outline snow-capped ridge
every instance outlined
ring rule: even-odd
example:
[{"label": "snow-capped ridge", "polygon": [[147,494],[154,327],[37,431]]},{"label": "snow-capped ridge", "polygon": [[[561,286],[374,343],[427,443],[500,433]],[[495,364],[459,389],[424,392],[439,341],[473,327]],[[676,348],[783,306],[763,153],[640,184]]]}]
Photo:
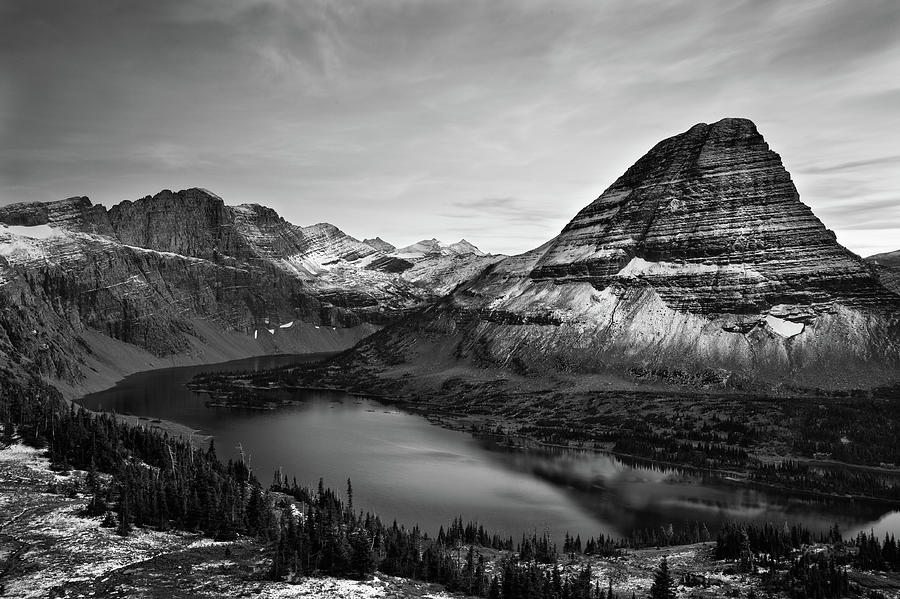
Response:
[{"label": "snow-capped ridge", "polygon": [[466,255],[485,256],[487,255],[472,244],[464,239],[462,239],[458,242],[449,244],[444,243],[435,238],[428,240],[423,240],[407,246],[400,248],[393,252],[394,256],[406,259],[413,259],[420,258],[431,255],[444,256],[457,256]]}]

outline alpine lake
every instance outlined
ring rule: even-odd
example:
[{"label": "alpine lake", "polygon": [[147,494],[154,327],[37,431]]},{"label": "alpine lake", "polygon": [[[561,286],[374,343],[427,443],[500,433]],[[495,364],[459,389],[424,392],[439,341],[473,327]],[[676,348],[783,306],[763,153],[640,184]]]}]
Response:
[{"label": "alpine lake", "polygon": [[885,505],[837,498],[827,500],[761,487],[704,472],[627,463],[611,454],[567,449],[520,449],[433,424],[426,418],[380,402],[340,392],[313,390],[297,391],[291,406],[271,410],[207,407],[208,396],[186,386],[200,372],[260,370],[302,362],[318,356],[282,355],[258,357],[210,365],[161,369],[130,375],[112,387],[77,400],[86,409],[133,415],[141,419],[174,421],[213,437],[221,459],[240,459],[241,453],[263,485],[268,485],[277,469],[303,485],[315,487],[321,477],[326,485],[341,490],[352,480],[355,507],[376,512],[384,520],[419,526],[431,536],[457,516],[483,524],[486,530],[518,538],[522,533],[549,532],[555,540],[567,533],[586,539],[599,534],[622,536],[641,529],[703,523],[713,532],[723,521],[797,523],[822,532],[837,524],[845,536],[862,531],[900,535],[900,513]]}]

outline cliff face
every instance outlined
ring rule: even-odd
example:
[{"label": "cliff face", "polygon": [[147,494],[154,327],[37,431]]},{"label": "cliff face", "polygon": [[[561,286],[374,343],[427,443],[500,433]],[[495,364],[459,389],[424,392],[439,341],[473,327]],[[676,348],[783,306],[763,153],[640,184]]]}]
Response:
[{"label": "cliff face", "polygon": [[759,313],[779,304],[810,306],[841,301],[850,305],[880,305],[888,298],[865,264],[835,242],[835,238],[802,202],[778,155],[770,149],[752,122],[742,119],[727,119],[711,125],[701,124],[656,145],[596,200],[586,207],[570,222],[533,269],[531,279],[557,282],[586,281],[599,290],[625,278],[639,278],[653,287],[669,307],[696,313]]},{"label": "cliff face", "polygon": [[622,374],[640,380],[687,382],[748,388],[770,388],[782,385],[841,388],[871,387],[900,379],[900,297],[883,285],[869,265],[845,249],[801,201],[788,173],[749,120],[727,119],[710,125],[701,124],[656,145],[597,199],[581,211],[556,238],[532,252],[499,262],[460,286],[441,304],[361,343],[358,351],[416,365],[436,359],[442,347],[449,362],[504,367],[524,373],[580,372]]},{"label": "cliff face", "polygon": [[[270,352],[320,351],[343,349],[436,294],[445,281],[415,281],[365,267],[386,255],[325,223],[302,228],[288,223],[272,210],[258,205],[227,206],[221,198],[203,190],[193,189],[177,192],[166,191],[134,202],[126,201],[108,210],[82,197],[47,203],[18,204],[0,208],[0,363],[29,369],[75,390],[91,383],[104,368],[120,373],[164,363],[156,359],[164,357],[176,363],[212,361]],[[128,367],[126,360],[142,362]]]}]

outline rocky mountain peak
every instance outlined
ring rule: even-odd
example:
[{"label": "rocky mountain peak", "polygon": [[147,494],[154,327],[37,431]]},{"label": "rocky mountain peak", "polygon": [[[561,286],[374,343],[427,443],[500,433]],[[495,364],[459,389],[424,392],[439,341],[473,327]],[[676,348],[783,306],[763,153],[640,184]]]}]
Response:
[{"label": "rocky mountain peak", "polygon": [[782,303],[826,304],[839,295],[850,302],[879,303],[884,295],[860,259],[837,244],[834,237],[803,203],[778,154],[771,150],[751,120],[730,118],[711,124],[700,124],[657,144],[599,197],[576,215],[536,264],[530,275],[534,280],[585,281],[600,289],[625,279],[652,284],[669,305],[700,312],[756,313]]},{"label": "rocky mountain peak", "polygon": [[400,257],[405,258],[416,258],[426,256],[454,256],[465,255],[486,256],[478,248],[464,239],[452,244],[446,244],[435,238],[428,240],[423,240],[411,245],[401,248],[396,249],[395,254]]},{"label": "rocky mountain peak", "polygon": [[787,170],[750,120],[727,119],[711,124],[698,124],[655,145],[595,200],[579,212],[557,237],[532,251],[498,261],[455,288],[437,307],[416,315],[354,348],[370,364],[379,355],[392,365],[404,360],[437,380],[435,363],[445,364],[450,377],[461,361],[468,366],[507,368],[531,374],[586,373],[631,377],[641,381],[743,388],[776,388],[783,384],[847,389],[897,383],[900,370],[900,298],[876,272],[884,257],[870,265],[841,246],[801,200]]},{"label": "rocky mountain peak", "polygon": [[366,239],[362,242],[368,245],[379,251],[386,253],[390,253],[397,249],[395,246],[385,241],[379,237],[374,238]]},{"label": "rocky mountain peak", "polygon": [[200,258],[212,258],[216,252],[231,253],[235,242],[229,213],[222,199],[203,189],[192,188],[176,192],[164,190],[153,196],[148,196],[136,201],[124,201],[110,208],[108,212],[110,222],[119,240],[124,244]]},{"label": "rocky mountain peak", "polygon": [[479,256],[487,255],[473,244],[464,239],[459,240],[461,241],[447,245],[447,249],[454,253],[462,255],[467,254],[473,254]]}]

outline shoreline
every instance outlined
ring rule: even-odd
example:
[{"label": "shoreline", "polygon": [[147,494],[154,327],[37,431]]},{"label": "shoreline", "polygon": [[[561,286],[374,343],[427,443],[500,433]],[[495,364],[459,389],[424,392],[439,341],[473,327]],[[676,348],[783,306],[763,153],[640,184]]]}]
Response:
[{"label": "shoreline", "polygon": [[[885,506],[900,510],[900,500],[862,495],[837,494],[753,480],[749,471],[742,471],[700,467],[693,465],[660,460],[597,447],[579,447],[546,442],[524,435],[513,435],[527,441],[530,445],[506,445],[509,449],[522,450],[538,448],[588,452],[610,456],[622,460],[630,460],[646,466],[655,466],[670,469],[677,469],[711,475],[728,484],[746,488],[764,489],[787,493],[803,498],[848,503],[858,502]],[[393,406],[423,417],[431,424],[450,430],[469,433],[476,437],[487,437],[496,436],[489,433],[478,434],[472,431],[471,424],[476,423],[483,426],[491,421],[487,417],[439,409],[429,402],[412,402],[407,395],[391,395],[364,393],[334,386],[308,386],[284,385],[274,389],[285,391],[325,391],[345,393],[349,396],[373,400],[383,404]],[[900,468],[894,469],[798,456],[783,457],[783,459],[814,466],[840,468],[900,476]],[[254,409],[239,402],[211,400],[208,406],[232,409]],[[289,400],[279,405],[259,407],[255,409],[277,410],[283,405],[302,402]],[[194,391],[211,395],[211,390],[197,387]]]},{"label": "shoreline", "polygon": [[66,401],[93,414],[104,414],[112,416],[118,421],[140,428],[148,428],[186,439],[191,443],[199,447],[207,445],[214,436],[199,429],[194,428],[174,420],[155,417],[139,416],[132,414],[124,414],[103,410],[93,410],[82,405],[81,401],[87,396],[108,391],[119,385],[131,377],[158,371],[221,366],[227,364],[263,358],[273,358],[302,357],[313,363],[320,360],[309,360],[310,357],[316,356],[325,359],[341,352],[309,352],[300,354],[290,353],[263,354],[210,363],[169,365],[163,367],[128,373],[116,380],[110,385],[102,389],[81,394],[73,398],[67,398]]}]

